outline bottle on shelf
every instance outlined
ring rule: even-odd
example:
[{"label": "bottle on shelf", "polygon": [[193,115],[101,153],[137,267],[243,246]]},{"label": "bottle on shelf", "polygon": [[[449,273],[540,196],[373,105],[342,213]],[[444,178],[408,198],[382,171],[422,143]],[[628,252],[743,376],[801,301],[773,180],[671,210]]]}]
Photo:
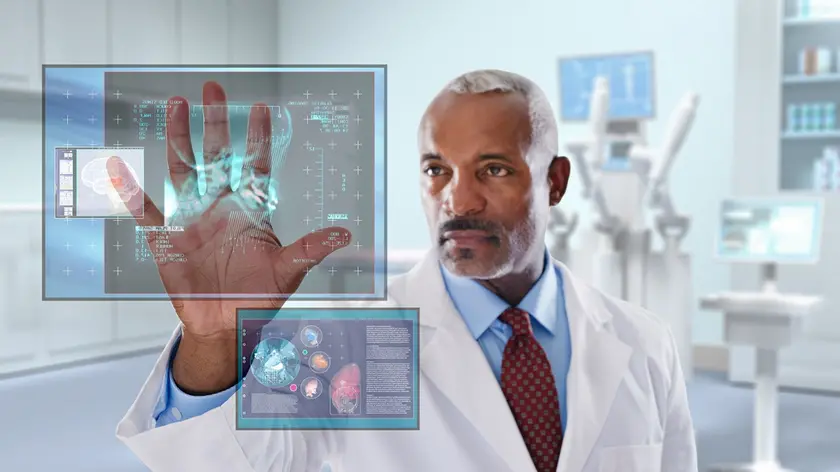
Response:
[{"label": "bottle on shelf", "polygon": [[832,155],[832,165],[833,169],[830,175],[829,186],[830,184],[830,190],[835,191],[840,190],[840,152],[838,152],[837,148],[834,148],[834,151]]},{"label": "bottle on shelf", "polygon": [[810,7],[810,0],[798,0],[797,5],[797,11],[796,15],[800,18],[807,18],[811,16]]},{"label": "bottle on shelf", "polygon": [[836,104],[832,102],[828,102],[823,104],[822,113],[822,127],[824,131],[836,131]]},{"label": "bottle on shelf", "polygon": [[800,51],[799,58],[799,73],[806,76],[814,75],[817,71],[817,52],[815,48],[811,47],[805,47]]},{"label": "bottle on shelf", "polygon": [[840,75],[840,48],[838,48],[834,60],[834,67],[833,72],[839,75]]},{"label": "bottle on shelf", "polygon": [[840,189],[840,151],[835,147],[824,147],[822,153],[822,155],[815,160],[813,166],[813,190],[820,191],[835,191]]},{"label": "bottle on shelf", "polygon": [[799,119],[800,127],[799,132],[809,133],[815,131],[819,122],[816,118],[815,107],[810,103],[804,103],[799,105],[800,113]]},{"label": "bottle on shelf", "polygon": [[787,109],[787,115],[786,119],[787,131],[789,133],[795,133],[800,131],[801,125],[800,119],[801,115],[800,107],[796,104],[788,104]]},{"label": "bottle on shelf", "polygon": [[809,13],[812,18],[824,18],[830,15],[833,0],[810,0]]},{"label": "bottle on shelf", "polygon": [[819,47],[816,51],[816,74],[827,74],[831,72],[832,68],[832,56],[831,49],[824,47]]}]

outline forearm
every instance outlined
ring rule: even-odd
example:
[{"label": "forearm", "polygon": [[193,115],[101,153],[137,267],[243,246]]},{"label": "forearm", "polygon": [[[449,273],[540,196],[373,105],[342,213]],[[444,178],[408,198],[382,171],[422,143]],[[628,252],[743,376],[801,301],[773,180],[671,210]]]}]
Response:
[{"label": "forearm", "polygon": [[235,333],[225,337],[213,339],[201,339],[184,332],[179,346],[172,364],[172,373],[174,381],[181,390],[192,395],[204,395],[216,393],[228,389],[236,384],[238,380],[238,358],[237,341]]}]

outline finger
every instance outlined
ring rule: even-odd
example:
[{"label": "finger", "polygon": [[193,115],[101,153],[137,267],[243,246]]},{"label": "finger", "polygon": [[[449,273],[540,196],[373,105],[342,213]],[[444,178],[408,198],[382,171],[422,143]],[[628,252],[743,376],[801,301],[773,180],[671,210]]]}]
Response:
[{"label": "finger", "polygon": [[[328,256],[342,247],[349,245],[352,235],[347,229],[339,227],[329,227],[316,232],[309,233],[304,236],[277,253],[278,255],[274,262],[275,270],[280,280],[293,281],[300,281],[308,271],[321,262]],[[288,287],[290,294],[298,287]]]},{"label": "finger", "polygon": [[203,153],[205,166],[209,167],[222,156],[223,152],[230,148],[230,136],[226,94],[219,84],[211,81],[204,84],[202,97],[204,108],[204,132]]},{"label": "finger", "polygon": [[167,110],[166,123],[167,159],[172,184],[176,191],[182,191],[184,182],[196,177],[195,164],[195,158],[191,140],[189,117],[189,104],[184,97],[174,97],[169,100],[169,106]]},{"label": "finger", "polygon": [[249,118],[246,151],[246,157],[245,168],[253,169],[255,174],[261,176],[269,176],[271,172],[271,142],[272,138],[271,121],[271,113],[269,108],[264,104],[255,104],[251,109]]},{"label": "finger", "polygon": [[[164,216],[151,199],[134,179],[124,162],[115,155],[108,159],[106,166],[111,179],[111,183],[134,218],[139,226],[143,228],[160,227],[164,226]],[[144,231],[145,238],[151,249],[159,231]]]},{"label": "finger", "polygon": [[110,176],[112,185],[117,191],[127,208],[140,226],[164,226],[164,219],[163,215],[153,202],[134,179],[124,162],[119,157],[113,156],[108,159],[106,166]]}]

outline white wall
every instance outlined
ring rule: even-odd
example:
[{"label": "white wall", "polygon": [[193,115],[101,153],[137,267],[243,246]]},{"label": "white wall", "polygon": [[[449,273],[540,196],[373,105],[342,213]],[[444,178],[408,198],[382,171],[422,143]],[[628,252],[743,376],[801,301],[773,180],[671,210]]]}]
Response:
[{"label": "white wall", "polygon": [[[642,50],[655,50],[660,118],[650,129],[653,144],[664,132],[664,122],[683,93],[691,89],[700,93],[702,101],[695,126],[672,175],[672,189],[679,209],[694,216],[693,227],[684,246],[694,257],[695,294],[729,288],[729,270],[710,259],[718,201],[729,193],[733,144],[734,34],[735,5],[729,0],[596,0],[582,1],[516,0],[431,0],[423,2],[395,2],[391,0],[367,0],[363,2],[330,2],[328,9],[315,7],[311,2],[280,0],[279,50],[282,63],[384,63],[388,65],[388,216],[389,246],[396,248],[410,248],[429,244],[418,198],[418,170],[415,137],[417,123],[429,101],[448,79],[473,68],[503,68],[526,75],[541,85],[556,108],[558,101],[557,60],[560,56]],[[721,344],[721,316],[700,311],[694,318],[694,342],[702,344]],[[574,179],[565,203],[571,209],[586,212],[578,183]],[[580,125],[561,125],[561,143],[583,135]]]}]

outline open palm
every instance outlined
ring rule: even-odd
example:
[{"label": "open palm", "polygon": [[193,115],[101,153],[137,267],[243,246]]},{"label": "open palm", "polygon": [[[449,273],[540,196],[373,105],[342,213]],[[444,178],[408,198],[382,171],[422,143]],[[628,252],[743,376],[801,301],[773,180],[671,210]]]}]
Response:
[{"label": "open palm", "polygon": [[124,163],[117,156],[108,160],[108,168],[112,181],[145,234],[150,251],[154,254],[163,284],[185,329],[195,336],[209,338],[227,336],[235,330],[237,308],[280,308],[285,300],[298,289],[308,271],[331,253],[349,243],[350,233],[342,228],[328,228],[309,233],[289,246],[283,246],[272,228],[269,217],[273,208],[268,189],[273,155],[271,118],[268,107],[261,104],[254,105],[249,116],[246,156],[240,178],[232,182],[229,122],[224,90],[216,82],[208,82],[203,89],[205,113],[202,173],[198,171],[191,141],[188,104],[184,98],[172,98],[167,113],[167,161],[173,186],[179,196],[178,206],[164,233],[164,215],[132,178]]}]

